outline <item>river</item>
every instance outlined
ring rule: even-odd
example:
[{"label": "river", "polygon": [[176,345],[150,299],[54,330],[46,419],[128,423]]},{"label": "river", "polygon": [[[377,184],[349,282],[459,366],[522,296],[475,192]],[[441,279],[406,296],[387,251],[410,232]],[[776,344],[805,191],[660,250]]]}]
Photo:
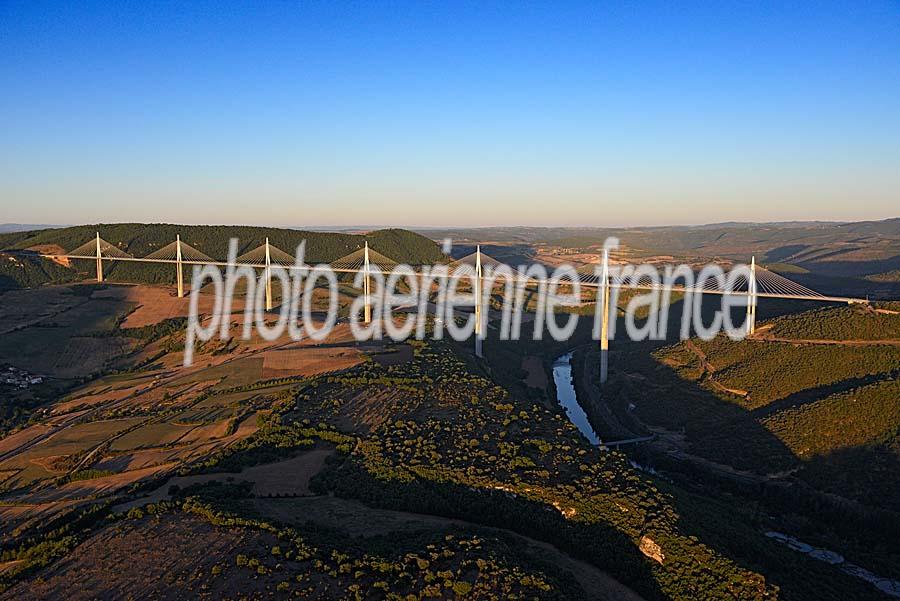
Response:
[{"label": "river", "polygon": [[569,419],[592,445],[599,445],[601,441],[593,429],[584,411],[578,403],[576,392],[572,380],[572,368],[571,363],[572,353],[570,352],[556,358],[552,366],[553,376],[556,388],[558,401],[565,410]]}]

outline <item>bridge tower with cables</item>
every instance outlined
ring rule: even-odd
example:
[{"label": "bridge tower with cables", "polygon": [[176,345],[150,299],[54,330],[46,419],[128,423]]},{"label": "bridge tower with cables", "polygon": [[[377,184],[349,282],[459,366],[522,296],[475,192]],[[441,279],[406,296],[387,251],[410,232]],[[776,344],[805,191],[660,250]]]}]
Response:
[{"label": "bridge tower with cables", "polygon": [[[176,289],[178,298],[184,298],[184,264],[201,264],[214,263],[213,259],[181,240],[180,234],[176,234],[176,240],[162,247],[140,260],[156,263],[167,264],[175,264],[176,270]],[[107,247],[107,254],[115,247]]]}]

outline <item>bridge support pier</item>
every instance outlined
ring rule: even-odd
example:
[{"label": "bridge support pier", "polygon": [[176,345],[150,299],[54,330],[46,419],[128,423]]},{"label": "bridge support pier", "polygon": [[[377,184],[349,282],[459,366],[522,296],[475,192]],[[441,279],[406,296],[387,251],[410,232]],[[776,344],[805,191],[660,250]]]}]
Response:
[{"label": "bridge support pier", "polygon": [[609,328],[610,310],[610,300],[609,267],[608,263],[609,259],[608,249],[604,248],[603,254],[602,273],[597,301],[601,303],[601,322],[600,345],[600,383],[605,384],[608,379]]},{"label": "bridge support pier", "polygon": [[266,311],[271,311],[273,307],[272,289],[271,280],[271,261],[269,240],[266,236],[265,243],[265,269],[264,273],[265,285],[265,295]]},{"label": "bridge support pier", "polygon": [[753,335],[755,331],[757,300],[757,291],[756,272],[755,257],[751,257],[750,277],[748,283],[748,293],[747,316],[746,322],[747,326],[747,335]]},{"label": "bridge support pier", "polygon": [[96,277],[98,284],[104,281],[103,273],[102,258],[101,245],[99,233],[98,231],[96,234]]},{"label": "bridge support pier", "polygon": [[364,323],[369,324],[371,321],[370,284],[370,279],[369,275],[370,271],[370,265],[368,244],[366,240],[364,250],[364,281],[363,285],[364,303]]},{"label": "bridge support pier", "polygon": [[476,247],[476,261],[474,285],[475,325],[474,335],[475,343],[475,353],[476,357],[483,358],[483,354],[482,345],[485,333],[482,321],[482,267],[480,249],[480,245]]},{"label": "bridge support pier", "polygon": [[177,298],[184,298],[183,273],[183,267],[180,234],[176,234],[176,268],[177,290]]}]

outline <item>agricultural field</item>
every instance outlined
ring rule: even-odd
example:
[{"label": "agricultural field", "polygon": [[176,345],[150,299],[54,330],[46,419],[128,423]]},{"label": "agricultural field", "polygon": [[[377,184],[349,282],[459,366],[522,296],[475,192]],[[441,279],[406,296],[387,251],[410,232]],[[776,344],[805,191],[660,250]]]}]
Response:
[{"label": "agricultural field", "polygon": [[[75,512],[94,499],[113,498],[136,485],[165,477],[255,434],[260,416],[307,376],[344,370],[365,361],[365,353],[351,344],[347,326],[340,327],[328,347],[290,341],[238,340],[200,347],[198,363],[191,370],[180,367],[184,323],[178,321],[188,300],[175,298],[164,288],[128,285],[77,285],[6,293],[23,304],[10,304],[3,318],[20,325],[3,336],[0,351],[12,362],[18,358],[32,367],[46,368],[53,384],[66,383],[50,402],[32,394],[33,404],[14,405],[0,437],[0,504],[3,508],[4,531],[28,532],[49,517]],[[305,485],[262,475],[265,490],[287,483],[287,491],[301,490]],[[366,347],[378,356],[386,350],[377,344]],[[177,301],[180,311],[170,310]]]}]

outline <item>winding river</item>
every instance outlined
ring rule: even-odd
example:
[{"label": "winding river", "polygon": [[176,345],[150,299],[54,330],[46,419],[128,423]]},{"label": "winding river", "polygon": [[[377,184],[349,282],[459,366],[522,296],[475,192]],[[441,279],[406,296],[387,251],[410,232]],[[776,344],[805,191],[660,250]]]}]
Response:
[{"label": "winding river", "polygon": [[571,351],[556,358],[552,366],[553,376],[556,388],[558,401],[565,410],[569,419],[592,445],[599,445],[601,441],[593,429],[584,411],[578,403],[576,393],[572,380]]}]

